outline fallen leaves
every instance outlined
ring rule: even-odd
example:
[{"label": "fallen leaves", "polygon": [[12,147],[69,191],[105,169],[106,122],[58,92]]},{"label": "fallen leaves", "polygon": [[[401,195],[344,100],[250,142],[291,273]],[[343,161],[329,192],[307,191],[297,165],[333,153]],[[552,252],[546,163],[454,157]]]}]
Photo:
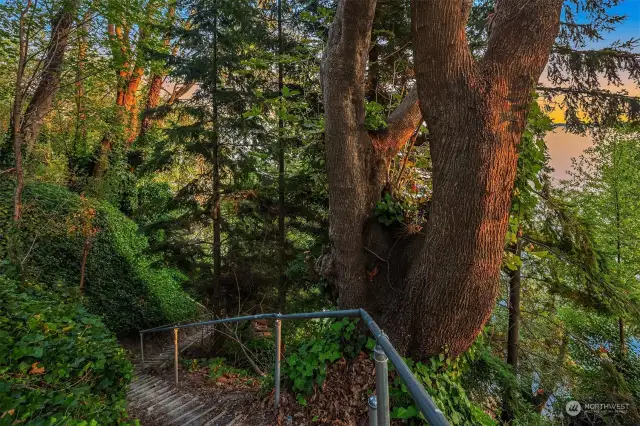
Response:
[{"label": "fallen leaves", "polygon": [[[367,399],[371,391],[375,390],[375,380],[374,363],[365,353],[361,353],[356,359],[348,361],[343,358],[328,366],[326,379],[321,387],[315,386],[313,395],[309,396],[307,407],[302,407],[296,402],[295,395],[285,391],[281,394],[279,415],[277,419],[278,424],[285,425],[291,424],[302,425],[311,425],[318,424],[336,426],[356,426],[366,423],[368,410]],[[271,406],[273,402],[271,395],[265,402],[265,406]],[[295,418],[294,423],[288,422],[288,418]]]}]

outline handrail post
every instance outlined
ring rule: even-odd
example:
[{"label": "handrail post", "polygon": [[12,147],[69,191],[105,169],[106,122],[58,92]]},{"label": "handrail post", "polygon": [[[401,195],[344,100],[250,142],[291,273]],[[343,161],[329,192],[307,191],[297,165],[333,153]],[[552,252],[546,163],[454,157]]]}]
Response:
[{"label": "handrail post", "polygon": [[144,370],[145,367],[144,354],[143,337],[144,335],[141,331],[140,336],[140,345],[141,361],[142,369]]},{"label": "handrail post", "polygon": [[375,395],[371,395],[368,399],[368,406],[369,408],[368,413],[369,421],[368,425],[371,426],[376,426],[378,425],[377,418],[377,399]]},{"label": "handrail post", "polygon": [[174,334],[174,357],[175,377],[175,381],[176,387],[179,383],[179,379],[178,374],[179,373],[178,368],[179,347],[178,336],[178,328],[173,328]]},{"label": "handrail post", "polygon": [[374,349],[375,369],[376,378],[377,410],[377,422],[378,426],[389,426],[390,424],[388,377],[388,358],[382,347],[377,344]]},{"label": "handrail post", "polygon": [[275,323],[275,367],[274,376],[275,394],[274,398],[275,410],[277,411],[279,406],[280,394],[280,376],[281,344],[281,320],[276,318]]}]

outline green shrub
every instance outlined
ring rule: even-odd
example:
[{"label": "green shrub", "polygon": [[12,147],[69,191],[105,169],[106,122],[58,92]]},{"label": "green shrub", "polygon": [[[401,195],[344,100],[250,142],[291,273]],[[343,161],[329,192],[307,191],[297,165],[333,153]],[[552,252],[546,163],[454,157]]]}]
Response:
[{"label": "green shrub", "polygon": [[364,348],[368,338],[356,328],[357,320],[346,318],[341,320],[324,320],[309,322],[318,326],[314,335],[307,337],[291,351],[282,366],[282,376],[290,381],[292,389],[296,392],[299,404],[306,405],[306,396],[311,395],[315,382],[321,387],[326,377],[327,365],[341,358],[354,358]]},{"label": "green shrub", "polygon": [[[405,361],[417,379],[421,383],[437,405],[443,412],[452,425],[496,425],[497,423],[477,405],[470,400],[461,382],[461,377],[469,368],[470,364],[476,357],[477,347],[473,347],[455,360],[450,359],[444,354],[431,358],[425,363],[415,361],[406,358]],[[397,375],[393,375],[393,379],[390,386],[391,405],[393,409],[391,414],[392,418],[409,420],[413,419],[418,420],[423,418],[401,378]],[[390,371],[395,370],[390,364]]]},{"label": "green shrub", "polygon": [[[89,237],[91,245],[87,259],[85,284],[86,305],[90,312],[102,315],[107,326],[118,334],[130,334],[139,330],[164,323],[187,319],[196,315],[196,305],[182,289],[181,284],[185,278],[177,270],[156,267],[154,262],[158,260],[147,253],[148,242],[145,236],[140,233],[136,224],[108,203],[82,198],[66,189],[53,185],[33,183],[26,187],[23,197],[23,217],[20,227],[16,228],[11,225],[11,196],[14,184],[7,180],[0,180],[0,259],[9,257],[13,258],[13,263],[21,266],[21,275],[32,281],[52,284],[63,283],[73,288],[79,287],[81,266],[85,241]],[[91,233],[81,232],[88,223]]]},{"label": "green shrub", "polygon": [[[303,407],[307,403],[306,398],[312,393],[315,384],[322,385],[326,377],[327,366],[341,358],[352,359],[363,350],[369,349],[372,358],[375,341],[361,332],[356,325],[359,320],[343,319],[338,321],[334,320],[310,321],[301,324],[314,325],[313,330],[298,326],[284,338],[290,343],[287,359],[282,366],[282,376],[295,393],[298,401]],[[455,360],[451,360],[444,354],[430,359],[425,363],[404,359],[417,379],[421,383],[453,425],[495,425],[496,423],[482,408],[469,398],[463,384],[462,378],[470,369],[474,361],[484,353],[484,347],[481,338],[478,343],[464,354]],[[404,420],[409,424],[423,424],[424,420],[402,380],[394,371],[393,365],[389,362],[391,417]]]},{"label": "green shrub", "polygon": [[[90,314],[80,305],[63,296],[51,297],[39,285],[20,285],[0,275],[0,425],[22,424],[33,425],[51,425],[55,424],[74,425],[100,425],[126,423],[126,388],[132,377],[133,368],[112,334],[97,316]],[[57,294],[65,294],[64,288],[56,288]]]}]

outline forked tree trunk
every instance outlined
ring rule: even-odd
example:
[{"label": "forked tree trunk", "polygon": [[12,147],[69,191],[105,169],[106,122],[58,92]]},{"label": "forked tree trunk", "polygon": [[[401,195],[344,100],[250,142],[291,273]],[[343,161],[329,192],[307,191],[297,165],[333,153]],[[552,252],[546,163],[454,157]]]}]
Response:
[{"label": "forked tree trunk", "polygon": [[322,76],[325,108],[325,127],[330,207],[330,233],[334,251],[332,272],[340,287],[340,307],[362,307],[371,310],[397,345],[420,358],[446,351],[455,357],[472,344],[492,311],[498,291],[498,282],[517,161],[517,147],[523,131],[532,90],[545,64],[559,27],[561,0],[534,0],[524,8],[515,0],[501,0],[485,57],[477,62],[467,47],[465,27],[469,12],[464,3],[435,0],[413,0],[412,21],[415,67],[420,109],[429,130],[429,142],[433,167],[433,193],[429,218],[423,234],[399,240],[371,219],[375,203],[380,198],[385,176],[381,167],[410,137],[420,120],[409,120],[408,99],[391,115],[387,132],[382,136],[368,137],[364,125],[364,81],[375,0],[339,2],[324,57]]}]

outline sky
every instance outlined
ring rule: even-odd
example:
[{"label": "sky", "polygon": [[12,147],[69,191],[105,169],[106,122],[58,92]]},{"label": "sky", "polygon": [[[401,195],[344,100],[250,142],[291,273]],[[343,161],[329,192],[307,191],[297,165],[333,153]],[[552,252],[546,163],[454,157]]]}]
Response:
[{"label": "sky", "polygon": [[[546,138],[547,145],[551,159],[551,166],[555,169],[554,177],[558,179],[562,179],[567,177],[567,171],[571,166],[571,159],[578,156],[588,147],[592,144],[591,138],[587,136],[579,136],[567,133],[560,127],[553,132],[548,134]],[[625,41],[631,38],[640,38],[640,0],[626,0],[616,7],[610,10],[617,14],[627,15],[628,19],[618,26],[616,31],[605,35],[603,40],[589,47],[592,48],[599,48],[608,46],[613,42],[617,40]],[[640,88],[633,83],[628,81],[623,88],[628,91],[630,95],[640,96]],[[560,121],[557,117],[551,116],[556,121]]]}]

